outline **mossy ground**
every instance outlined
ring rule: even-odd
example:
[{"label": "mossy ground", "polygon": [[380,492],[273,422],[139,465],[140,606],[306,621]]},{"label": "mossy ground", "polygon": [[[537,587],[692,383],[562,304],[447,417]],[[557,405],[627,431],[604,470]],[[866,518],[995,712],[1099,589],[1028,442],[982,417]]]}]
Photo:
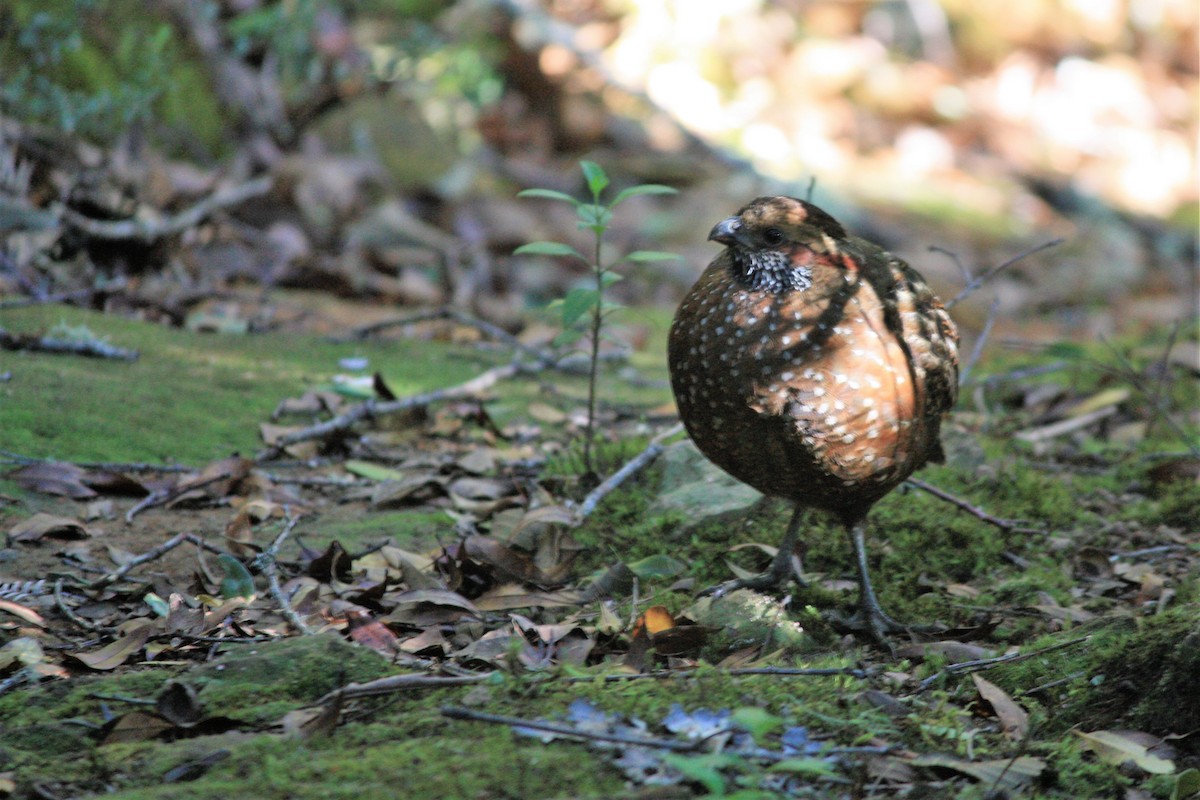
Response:
[{"label": "mossy ground", "polygon": [[[510,675],[485,686],[410,691],[358,702],[332,736],[300,740],[279,734],[273,723],[337,686],[402,671],[367,649],[322,636],[222,648],[211,663],[188,667],[143,665],[105,676],[48,683],[0,695],[0,769],[26,788],[35,782],[70,787],[69,794],[140,798],[260,797],[265,798],[413,797],[509,798],[638,796],[606,756],[578,743],[521,738],[506,727],[445,719],[443,705],[466,705],[495,714],[554,718],[578,698],[656,724],[675,702],[687,709],[760,707],[849,747],[879,736],[915,751],[1002,758],[1016,754],[1014,745],[964,710],[974,688],[966,676],[943,677],[924,693],[900,693],[903,713],[887,714],[865,701],[864,690],[892,691],[887,682],[840,678],[737,677],[705,667],[691,677],[620,682],[565,682],[560,674]],[[1104,595],[1083,600],[1099,619],[1053,633],[1019,612],[1050,599],[1066,607],[1080,601],[1070,553],[1085,545],[1101,547],[1168,524],[1193,534],[1200,514],[1200,489],[1187,484],[1145,488],[1146,454],[1180,449],[1164,425],[1152,439],[1121,451],[1083,444],[1094,468],[1049,470],[1009,435],[1019,423],[1000,409],[976,429],[951,431],[948,465],[928,468],[921,477],[1000,516],[1028,521],[1038,533],[1004,533],[918,490],[898,490],[877,505],[869,519],[871,567],[882,602],[899,618],[966,625],[995,613],[1001,620],[986,642],[998,652],[1015,643],[1026,651],[1088,634],[1087,642],[987,672],[987,676],[1030,708],[1035,724],[1025,752],[1046,759],[1052,770],[1027,796],[1058,798],[1114,796],[1139,782],[1160,798],[1170,796],[1170,778],[1141,781],[1086,754],[1072,728],[1133,727],[1166,734],[1184,702],[1192,707],[1198,656],[1196,572],[1179,582],[1165,612],[1148,618]],[[133,364],[41,355],[0,353],[0,370],[13,373],[0,387],[0,450],[75,461],[204,463],[232,452],[252,453],[261,446],[256,431],[279,401],[327,380],[343,355],[367,355],[400,394],[464,381],[501,358],[460,346],[400,341],[338,345],[309,335],[205,336],[68,309],[35,308],[2,313],[0,323],[14,331],[42,331],[63,320],[143,353]],[[755,550],[728,551],[734,543],[777,543],[791,509],[769,500],[729,520],[685,520],[680,512],[652,512],[659,474],[651,468],[611,495],[573,536],[586,547],[574,568],[578,577],[613,564],[668,553],[685,564],[697,587],[728,578],[727,558],[752,569],[764,566]],[[98,746],[95,729],[118,696],[152,699],[170,677],[195,685],[207,714],[237,719],[239,731],[175,741]],[[390,537],[402,547],[427,547],[452,528],[442,510],[370,511],[354,506],[322,510],[297,530],[311,549],[338,538],[351,551]],[[812,640],[782,662],[818,666],[852,666],[867,655],[844,645],[810,608],[849,607],[853,596],[814,582],[796,593],[794,607]],[[805,569],[817,578],[850,580],[854,570],[845,534],[834,521],[813,513],[805,529]],[[585,395],[583,377],[558,377],[501,384],[489,406],[498,419],[518,420],[532,398],[575,404]],[[651,382],[606,378],[606,407],[623,412],[667,401],[660,357],[636,356]],[[45,508],[74,508],[3,482],[0,525]],[[230,753],[193,781],[162,784],[169,770],[221,750]],[[633,438],[600,447],[597,461],[605,474],[644,445]],[[568,488],[578,471],[576,444],[556,454],[546,473]],[[677,612],[693,601],[689,593],[668,591],[664,581],[641,591]],[[925,797],[983,796],[988,787],[930,783]],[[157,514],[139,549],[191,519]],[[9,549],[3,573],[30,579],[28,551]],[[968,601],[945,590],[949,584],[968,584],[977,594]],[[940,664],[893,666],[924,678]],[[734,646],[728,641],[704,654],[713,663]],[[1077,388],[1102,387],[1080,369]],[[645,328],[661,338],[662,321],[655,317]],[[1179,750],[1194,761],[1196,748],[1183,740]],[[758,766],[744,765],[742,777],[761,775]],[[814,798],[835,795],[813,785]],[[695,785],[676,797],[704,793]]]}]

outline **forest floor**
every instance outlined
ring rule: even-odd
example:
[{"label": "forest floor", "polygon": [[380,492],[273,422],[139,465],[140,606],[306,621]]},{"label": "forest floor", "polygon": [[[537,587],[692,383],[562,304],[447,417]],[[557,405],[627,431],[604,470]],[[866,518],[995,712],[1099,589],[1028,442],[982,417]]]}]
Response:
[{"label": "forest floor", "polygon": [[[820,612],[853,604],[853,558],[836,523],[812,514],[804,533],[804,586],[783,599],[739,592],[714,600],[696,597],[700,588],[765,566],[791,511],[722,477],[680,436],[655,439],[675,421],[663,357],[667,312],[625,309],[614,331],[637,346],[602,368],[598,478],[607,477],[650,445],[664,450],[587,512],[580,505],[597,481],[584,474],[580,451],[586,378],[578,369],[537,367],[507,377],[512,342],[491,342],[466,320],[412,322],[353,342],[329,336],[394,314],[306,293],[274,293],[267,302],[287,330],[249,335],[192,332],[54,305],[5,310],[9,332],[70,331],[139,353],[133,362],[25,352],[3,356],[0,521],[9,541],[0,554],[0,796],[35,797],[546,797],[1190,797],[1200,786],[1200,625],[1197,457],[1178,427],[1194,403],[1195,377],[1173,331],[1162,327],[1132,339],[993,357],[978,363],[945,432],[948,461],[916,476],[982,514],[906,485],[878,504],[869,519],[871,567],[883,603],[901,619],[937,623],[943,634],[896,642],[895,653],[839,635]],[[280,449],[266,444],[352,409],[370,396],[376,405],[418,396],[413,406]],[[421,398],[490,373],[494,384]]]}]

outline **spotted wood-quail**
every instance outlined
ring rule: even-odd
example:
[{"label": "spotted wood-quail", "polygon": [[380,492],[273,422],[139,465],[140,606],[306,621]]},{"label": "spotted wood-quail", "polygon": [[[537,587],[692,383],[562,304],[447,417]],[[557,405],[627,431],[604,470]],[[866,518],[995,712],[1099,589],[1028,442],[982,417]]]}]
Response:
[{"label": "spotted wood-quail", "polygon": [[785,585],[793,573],[791,555],[804,508],[816,507],[836,514],[846,526],[855,552],[860,587],[859,610],[845,625],[883,642],[887,634],[909,630],[882,612],[868,576],[864,520],[871,506],[928,461],[943,460],[939,436],[941,418],[957,401],[957,327],[918,272],[876,245],[848,234],[834,218],[811,203],[788,197],[759,197],[713,228],[708,238],[726,246],[683,300],[669,334],[669,360],[672,385],[682,420],[697,447],[718,466],[761,492],[793,501],[797,506],[771,569],[764,575],[730,584],[762,589]]}]

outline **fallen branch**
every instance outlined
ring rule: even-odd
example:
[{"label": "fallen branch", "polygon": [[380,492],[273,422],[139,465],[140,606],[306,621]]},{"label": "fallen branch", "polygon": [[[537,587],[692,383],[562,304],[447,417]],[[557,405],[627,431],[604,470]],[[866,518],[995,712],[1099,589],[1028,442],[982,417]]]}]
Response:
[{"label": "fallen branch", "polygon": [[42,352],[131,361],[136,361],[140,355],[137,351],[115,346],[98,339],[68,339],[13,333],[0,327],[0,349],[12,351],[21,351]]},{"label": "fallen branch", "polygon": [[475,329],[488,338],[501,342],[539,362],[550,365],[558,360],[558,356],[553,353],[539,350],[524,343],[507,331],[491,322],[478,318],[452,307],[446,307],[435,310],[378,322],[356,328],[341,336],[333,338],[335,342],[359,341],[387,329],[438,320],[450,320]]},{"label": "fallen branch", "polygon": [[945,304],[946,309],[950,309],[958,303],[964,300],[1001,272],[1022,260],[1037,253],[1063,243],[1064,239],[1059,238],[1044,243],[1023,252],[971,279],[959,293]]},{"label": "fallen branch", "polygon": [[528,720],[523,718],[492,714],[454,706],[444,706],[439,710],[443,716],[453,719],[484,722],[507,725],[511,727],[542,731],[564,736],[677,751],[693,752],[702,748],[704,740],[685,741],[634,736],[590,730],[579,729],[566,725],[537,720]]},{"label": "fallen branch", "polygon": [[136,567],[160,557],[178,546],[188,539],[189,533],[180,533],[147,552],[128,561],[114,572],[108,573],[86,585],[88,589],[102,588],[118,581]]},{"label": "fallen branch", "polygon": [[255,562],[267,578],[271,595],[279,606],[284,617],[298,630],[303,634],[308,635],[315,633],[292,607],[290,601],[284,594],[278,579],[276,566],[278,551],[284,542],[294,529],[299,520],[299,516],[290,516],[280,533],[268,548],[256,557]]},{"label": "fallen branch", "polygon": [[177,485],[148,495],[132,507],[125,516],[127,522],[132,522],[133,518],[143,510],[168,503],[194,490],[199,489],[230,477],[230,473],[222,473],[194,483],[183,485]]},{"label": "fallen branch", "polygon": [[363,420],[396,413],[442,401],[477,395],[500,381],[525,373],[537,372],[541,364],[513,361],[508,364],[494,367],[461,384],[390,401],[368,400],[329,420],[281,437],[256,456],[256,461],[260,462],[272,459],[284,451],[289,446],[308,441],[325,439],[335,434],[344,432]]},{"label": "fallen branch", "polygon": [[361,684],[352,683],[331,692],[316,701],[313,705],[322,705],[336,698],[351,699],[383,695],[410,688],[440,688],[476,684],[490,679],[495,673],[489,672],[476,675],[459,676],[419,675],[407,674],[389,676]]},{"label": "fallen branch", "polygon": [[94,623],[79,617],[67,603],[62,591],[64,579],[60,577],[56,581],[54,587],[54,592],[55,604],[58,609],[67,619],[78,627],[91,632],[109,631],[111,629]]},{"label": "fallen branch", "polygon": [[1000,528],[1003,532],[1038,533],[1043,532],[1036,528],[1022,527],[1019,521],[1000,518],[994,516],[959,497],[924,481],[911,477],[905,482],[918,489],[926,492],[957,507],[982,521]]},{"label": "fallen branch", "polygon": [[683,431],[682,422],[675,425],[653,437],[645,449],[619,469],[587,495],[573,515],[577,525],[593,512],[602,499],[617,488],[627,479],[645,467],[660,455],[665,448],[663,441]]},{"label": "fallen branch", "polygon": [[99,293],[113,293],[121,291],[128,287],[125,278],[117,278],[102,285],[76,290],[32,297],[24,297],[5,300],[0,300],[0,310],[4,310],[34,306],[55,304],[78,300],[86,300]]},{"label": "fallen branch", "polygon": [[68,224],[92,238],[111,241],[133,240],[149,244],[168,236],[176,234],[195,226],[215,210],[238,205],[247,200],[267,193],[274,183],[270,176],[263,176],[244,183],[219,189],[209,196],[177,214],[164,216],[146,209],[141,217],[127,220],[107,221],[92,219],[66,207],[62,211],[63,218]]},{"label": "fallen branch", "polygon": [[949,665],[931,676],[921,681],[917,689],[918,693],[923,692],[943,677],[963,673],[970,673],[987,670],[1003,664],[1014,663],[1045,654],[1046,653],[1075,646],[1090,641],[1091,636],[1084,636],[1036,650],[1022,653],[1012,653],[992,658],[972,660]]}]

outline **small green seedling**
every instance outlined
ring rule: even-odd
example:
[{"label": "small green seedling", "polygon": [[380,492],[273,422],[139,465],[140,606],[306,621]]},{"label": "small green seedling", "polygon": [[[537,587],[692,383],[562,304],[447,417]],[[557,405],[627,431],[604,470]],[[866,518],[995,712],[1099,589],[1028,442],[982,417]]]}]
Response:
[{"label": "small green seedling", "polygon": [[590,230],[595,238],[591,259],[568,244],[548,241],[537,241],[519,247],[514,254],[565,256],[576,258],[589,266],[594,276],[594,286],[574,288],[555,304],[560,311],[563,331],[554,342],[559,345],[572,344],[587,334],[591,343],[589,370],[588,405],[583,457],[585,471],[593,475],[592,448],[594,439],[596,384],[600,338],[604,316],[620,305],[603,299],[605,289],[622,279],[612,268],[623,261],[642,262],[662,261],[678,258],[676,254],[657,251],[637,250],[606,265],[602,256],[603,240],[612,218],[612,209],[633,196],[674,194],[676,190],[667,186],[655,184],[641,184],[621,190],[608,204],[601,202],[601,195],[611,182],[599,164],[585,160],[580,163],[591,196],[591,202],[582,202],[565,193],[546,189],[531,189],[520,192],[518,196],[550,199],[569,203],[575,208],[579,230]]}]

